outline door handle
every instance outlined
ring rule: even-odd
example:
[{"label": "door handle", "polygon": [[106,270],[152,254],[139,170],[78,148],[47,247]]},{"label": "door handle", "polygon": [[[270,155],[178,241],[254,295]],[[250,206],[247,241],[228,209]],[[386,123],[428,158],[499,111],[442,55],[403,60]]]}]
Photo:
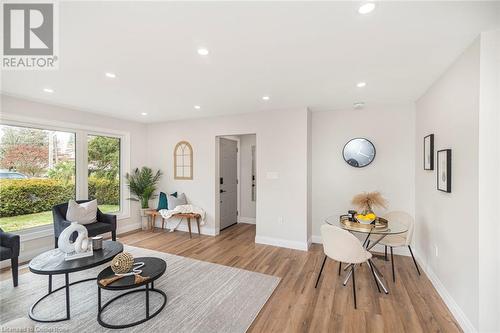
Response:
[{"label": "door handle", "polygon": [[220,190],[220,194],[221,193],[227,192],[224,190]]}]

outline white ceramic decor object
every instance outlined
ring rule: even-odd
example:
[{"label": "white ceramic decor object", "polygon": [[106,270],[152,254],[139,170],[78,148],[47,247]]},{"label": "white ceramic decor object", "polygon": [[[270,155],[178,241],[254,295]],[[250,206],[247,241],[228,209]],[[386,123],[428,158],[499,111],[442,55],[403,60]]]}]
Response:
[{"label": "white ceramic decor object", "polygon": [[[88,236],[88,232],[86,228],[82,225],[76,222],[72,222],[69,227],[63,230],[59,236],[58,241],[58,248],[65,253],[69,253],[73,252],[80,253],[87,251],[89,244]],[[78,233],[77,239],[73,242],[71,242],[70,238],[74,231]]]}]

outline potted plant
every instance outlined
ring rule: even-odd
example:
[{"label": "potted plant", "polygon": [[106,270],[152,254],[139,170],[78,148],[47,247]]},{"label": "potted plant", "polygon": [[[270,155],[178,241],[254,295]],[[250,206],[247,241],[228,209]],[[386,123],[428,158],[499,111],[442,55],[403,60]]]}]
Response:
[{"label": "potted plant", "polygon": [[126,177],[131,194],[136,197],[129,198],[130,200],[139,201],[141,205],[141,216],[145,216],[145,212],[149,207],[149,200],[157,196],[153,193],[157,190],[157,185],[162,174],[161,170],[159,170],[154,174],[152,169],[147,167],[143,167],[139,170],[138,168],[134,169],[131,174],[127,173]]}]

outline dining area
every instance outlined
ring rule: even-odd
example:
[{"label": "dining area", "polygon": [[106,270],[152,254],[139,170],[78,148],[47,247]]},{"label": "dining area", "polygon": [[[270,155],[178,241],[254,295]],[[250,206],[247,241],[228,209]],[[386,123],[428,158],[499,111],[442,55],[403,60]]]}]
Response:
[{"label": "dining area", "polygon": [[[341,283],[344,288],[351,284],[354,310],[358,308],[357,293],[371,293],[371,291],[361,290],[356,285],[356,275],[364,263],[367,268],[360,273],[365,274],[369,272],[371,284],[363,283],[362,288],[371,287],[379,294],[391,295],[391,289],[396,287],[398,257],[394,253],[396,249],[399,253],[406,251],[407,255],[411,256],[417,279],[421,274],[420,269],[416,260],[411,246],[414,228],[414,219],[409,213],[402,211],[388,211],[380,216],[375,215],[373,208],[387,208],[387,202],[379,192],[357,194],[352,200],[352,204],[357,207],[360,213],[355,210],[349,210],[347,214],[338,214],[327,217],[320,229],[323,247],[323,256],[320,268],[317,274],[314,289],[321,288],[321,281],[324,275],[325,263],[329,260],[334,262],[338,266],[337,270],[338,278],[335,283]],[[390,274],[383,274],[380,267],[390,264]]]}]

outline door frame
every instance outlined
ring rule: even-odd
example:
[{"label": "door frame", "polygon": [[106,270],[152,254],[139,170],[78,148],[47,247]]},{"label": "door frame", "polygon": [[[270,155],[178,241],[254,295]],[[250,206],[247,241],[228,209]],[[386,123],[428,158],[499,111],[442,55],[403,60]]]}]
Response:
[{"label": "door frame", "polygon": [[241,169],[240,164],[240,155],[241,151],[240,146],[240,140],[239,135],[219,135],[215,137],[215,211],[215,235],[220,235],[220,138],[231,140],[237,142],[237,180],[238,178],[237,187],[237,209],[238,213],[236,222],[239,223],[239,219],[241,211],[240,207],[241,191],[240,193],[241,180],[240,173]]}]

